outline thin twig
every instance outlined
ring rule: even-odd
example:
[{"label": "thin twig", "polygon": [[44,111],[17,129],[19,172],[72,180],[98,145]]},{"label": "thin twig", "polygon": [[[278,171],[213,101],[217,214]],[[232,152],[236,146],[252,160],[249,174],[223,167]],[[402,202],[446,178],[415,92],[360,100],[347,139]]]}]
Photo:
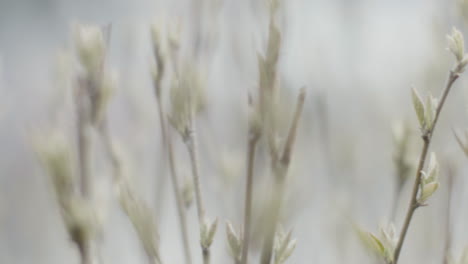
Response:
[{"label": "thin twig", "polygon": [[[195,194],[199,223],[200,231],[204,224],[205,218],[205,209],[202,197],[201,188],[201,184],[199,174],[199,169],[198,156],[197,152],[198,150],[196,138],[196,129],[195,122],[191,118],[190,127],[186,138],[184,138],[184,142],[188,150],[190,158],[191,164],[192,173],[194,184]],[[210,264],[210,251],[209,246],[205,248],[202,244],[201,246],[203,258],[203,264]]]},{"label": "thin twig", "polygon": [[423,141],[423,145],[420,157],[412,192],[410,201],[404,222],[399,238],[398,242],[395,248],[393,259],[393,264],[397,264],[401,250],[403,244],[410,224],[415,210],[422,205],[418,203],[417,198],[418,192],[421,181],[422,173],[427,156],[432,137],[438,120],[442,109],[450,90],[453,84],[459,77],[459,73],[450,70],[450,72],[447,83],[442,93],[441,100],[437,106],[434,120],[431,127],[430,127],[423,133],[422,137]]},{"label": "thin twig", "polygon": [[[87,92],[86,81],[83,79],[78,79],[78,85],[75,97],[75,102],[77,121],[76,127],[77,131],[78,170],[80,195],[85,199],[91,199],[91,187],[89,151],[90,146],[88,130],[90,125],[89,104],[86,92]],[[92,245],[89,237],[85,237],[76,241],[79,251],[82,264],[92,264]]]},{"label": "thin twig", "polygon": [[92,264],[91,246],[89,242],[91,241],[83,240],[83,243],[79,244],[78,246],[80,254],[81,262],[81,264]]},{"label": "thin twig", "polygon": [[[172,139],[167,126],[161,98],[162,90],[162,82],[166,69],[166,62],[165,57],[160,45],[159,41],[155,40],[153,49],[156,65],[156,69],[157,73],[153,82],[159,118],[162,142],[163,147],[167,152],[173,190],[176,202],[181,232],[181,237],[184,249],[185,260],[187,264],[191,264],[192,262],[189,243],[187,227],[186,215],[179,184],[174,162],[174,157],[172,143]],[[162,175],[158,179],[158,188],[160,195],[164,189],[165,179]],[[158,211],[161,207],[162,199],[158,199]],[[176,68],[174,71],[177,72]]]},{"label": "thin twig", "polygon": [[275,181],[273,189],[273,196],[270,202],[270,206],[267,208],[269,217],[268,221],[268,225],[264,242],[262,250],[260,264],[270,264],[273,252],[274,240],[282,205],[284,193],[284,183],[282,180],[281,182]]},{"label": "thin twig", "polygon": [[80,186],[80,191],[82,196],[89,198],[91,189],[90,171],[89,156],[89,142],[88,127],[90,123],[89,101],[87,99],[86,92],[87,94],[86,81],[83,79],[78,80],[78,85],[75,98],[75,102],[77,119],[77,140],[78,162],[78,170]]},{"label": "thin twig", "polygon": [[208,248],[204,248],[202,249],[203,259],[203,264],[210,264],[211,260],[211,258],[210,249]]},{"label": "thin twig", "polygon": [[260,264],[270,264],[272,255],[274,238],[280,214],[282,201],[284,194],[284,188],[286,175],[289,168],[293,149],[297,133],[297,131],[305,100],[306,94],[305,88],[302,88],[298,96],[296,107],[293,118],[282,154],[277,160],[272,160],[272,165],[275,182],[273,191],[273,195],[270,206],[268,209],[271,214],[270,216],[271,224],[267,229],[267,231],[262,250]]},{"label": "thin twig", "polygon": [[199,174],[199,170],[198,166],[199,166],[198,160],[196,134],[195,122],[191,122],[190,130],[187,137],[184,141],[189,153],[191,165],[192,174],[194,183],[195,194],[196,198],[197,212],[199,220],[199,224],[202,225],[204,220],[205,215],[205,211],[201,191],[201,186]]},{"label": "thin twig", "polygon": [[121,165],[118,157],[117,156],[116,152],[112,143],[111,136],[109,132],[108,121],[107,123],[107,118],[104,117],[99,125],[99,131],[98,131],[104,146],[104,150],[105,150],[110,160],[112,167],[113,172],[112,175],[115,184],[121,180],[122,176]]},{"label": "thin twig", "polygon": [[248,148],[248,156],[247,161],[248,165],[247,170],[246,186],[245,201],[244,224],[244,232],[243,230],[244,237],[241,262],[242,264],[246,264],[248,261],[248,252],[250,237],[251,216],[252,200],[253,178],[253,174],[255,157],[255,153],[256,147],[259,137],[259,133],[253,131],[249,131]]},{"label": "thin twig", "polygon": [[180,227],[181,229],[181,233],[186,263],[191,264],[192,262],[187,227],[187,222],[186,218],[185,209],[183,206],[182,196],[180,192],[180,186],[178,181],[177,172],[175,166],[173,150],[172,143],[172,138],[168,132],[167,127],[165,123],[164,116],[162,108],[161,101],[158,96],[158,109],[160,120],[162,137],[164,142],[166,142],[167,152],[173,190],[176,201]]},{"label": "thin twig", "polygon": [[450,251],[452,246],[453,233],[452,230],[451,226],[452,222],[452,209],[451,211],[453,196],[453,190],[455,179],[454,179],[456,175],[455,169],[451,163],[452,166],[449,165],[447,172],[448,186],[447,200],[446,211],[446,223],[445,227],[446,237],[443,263],[445,264],[449,264]]}]

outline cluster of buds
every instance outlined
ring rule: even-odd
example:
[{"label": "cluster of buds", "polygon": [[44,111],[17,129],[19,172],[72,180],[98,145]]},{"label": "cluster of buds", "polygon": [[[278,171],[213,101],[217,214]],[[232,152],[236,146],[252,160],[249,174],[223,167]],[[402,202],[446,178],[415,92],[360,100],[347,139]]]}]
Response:
[{"label": "cluster of buds", "polygon": [[452,29],[452,34],[447,36],[448,44],[448,48],[450,52],[454,55],[457,61],[457,64],[454,70],[454,74],[458,74],[462,73],[465,69],[465,68],[468,63],[468,57],[464,50],[464,40],[463,36],[460,31],[459,31],[455,28]]},{"label": "cluster of buds", "polygon": [[102,29],[98,27],[90,25],[78,25],[75,29],[75,44],[79,62],[83,67],[87,74],[92,74],[100,71],[104,61],[105,57],[106,47],[103,34]]},{"label": "cluster of buds", "polygon": [[171,110],[168,119],[170,123],[184,139],[189,137],[190,130],[190,126],[192,115],[192,104],[190,98],[190,94],[187,86],[181,85],[180,79],[174,78],[172,81],[170,92]]},{"label": "cluster of buds", "polygon": [[382,243],[386,249],[387,254],[386,259],[388,259],[392,264],[393,260],[393,254],[396,246],[398,242],[398,236],[396,232],[396,229],[393,223],[391,223],[388,225],[380,228],[381,238]]},{"label": "cluster of buds", "polygon": [[70,145],[63,135],[58,133],[53,133],[45,139],[39,139],[35,145],[35,149],[41,162],[49,174],[56,197],[61,210],[61,215],[71,240],[81,247],[95,235],[99,226],[98,220],[96,216],[96,208],[94,208],[90,200],[83,198],[76,193],[77,186],[73,174],[72,165],[72,157]]},{"label": "cluster of buds", "polygon": [[258,64],[259,80],[259,102],[260,106],[258,110],[260,111],[261,119],[265,119],[269,115],[271,115],[271,111],[274,103],[274,99],[276,94],[277,74],[277,65],[279,57],[279,53],[281,44],[281,34],[279,29],[274,22],[272,16],[269,27],[269,31],[268,44],[265,56],[263,56],[260,54],[257,55]]},{"label": "cluster of buds", "polygon": [[77,25],[75,29],[75,46],[77,57],[79,64],[83,70],[82,74],[78,76],[78,82],[79,88],[83,90],[89,104],[89,117],[93,123],[98,123],[102,117],[105,109],[114,90],[116,83],[115,74],[104,70],[104,64],[107,52],[103,29],[100,27],[93,25]]},{"label": "cluster of buds", "polygon": [[123,210],[130,220],[136,231],[146,253],[150,258],[155,259],[160,264],[159,243],[158,232],[154,217],[151,210],[143,200],[138,197],[131,187],[129,182],[123,179],[122,178],[118,184],[118,194],[120,205]]},{"label": "cluster of buds", "polygon": [[205,95],[204,86],[205,82],[199,72],[195,69],[194,65],[188,64],[182,68],[182,70],[179,77],[174,77],[170,93],[171,110],[168,118],[172,126],[177,130],[184,140],[188,139],[192,124],[192,118],[197,114],[202,111],[205,105]]},{"label": "cluster of buds", "polygon": [[420,126],[423,135],[427,135],[432,129],[438,105],[438,99],[433,97],[430,93],[426,98],[425,103],[415,88],[413,86],[412,90],[412,94],[413,104]]},{"label": "cluster of buds", "polygon": [[288,231],[290,232],[285,233],[282,228],[278,228],[278,229],[275,235],[274,242],[274,264],[281,264],[285,263],[288,258],[290,257],[294,250],[296,246],[296,240],[292,238],[292,230]]},{"label": "cluster of buds", "polygon": [[226,224],[226,231],[229,249],[229,252],[232,257],[236,262],[237,263],[241,261],[242,254],[243,240],[243,235],[241,231],[237,232],[231,223],[231,222],[227,221]]},{"label": "cluster of buds", "polygon": [[439,185],[438,179],[439,169],[439,165],[436,159],[435,153],[431,153],[428,167],[427,171],[422,171],[422,176],[420,185],[420,189],[418,201],[418,204],[424,205],[428,198],[433,195],[434,192],[438,189]]},{"label": "cluster of buds", "polygon": [[202,224],[200,228],[200,242],[203,250],[208,250],[213,242],[214,236],[216,232],[217,227],[218,219],[213,220],[215,221],[210,221],[209,219],[205,217]]},{"label": "cluster of buds", "polygon": [[395,248],[398,242],[398,238],[395,227],[392,223],[386,226],[380,227],[380,234],[381,235],[377,236],[372,233],[358,230],[358,234],[361,241],[365,247],[380,258],[381,258],[387,263],[393,263],[393,257]]}]

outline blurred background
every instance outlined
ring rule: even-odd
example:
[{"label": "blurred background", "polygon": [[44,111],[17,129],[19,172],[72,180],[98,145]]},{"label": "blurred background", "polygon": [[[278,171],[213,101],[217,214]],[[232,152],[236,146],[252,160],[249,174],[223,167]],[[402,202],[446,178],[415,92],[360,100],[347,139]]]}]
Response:
[{"label": "blurred background", "polygon": [[[32,149],[32,139],[37,131],[54,127],[57,119],[66,130],[74,127],[71,102],[64,95],[71,86],[64,73],[69,70],[63,59],[73,46],[72,29],[74,23],[112,24],[108,65],[118,76],[117,88],[108,108],[110,132],[122,147],[138,192],[154,210],[160,231],[160,246],[164,263],[183,263],[177,215],[161,140],[156,103],[149,68],[154,64],[149,33],[151,24],[160,24],[164,33],[180,26],[182,52],[187,55],[198,44],[197,64],[206,79],[205,107],[198,119],[202,187],[210,217],[218,217],[220,224],[212,249],[212,263],[230,263],[224,223],[228,219],[237,226],[242,224],[245,178],[247,94],[258,85],[256,52],[264,53],[268,35],[268,4],[262,0],[137,0],[133,1],[115,0],[0,0],[0,263],[78,263],[78,255],[64,228],[48,176]],[[308,93],[289,175],[283,221],[284,226],[292,229],[298,244],[288,263],[375,263],[358,241],[354,226],[377,233],[380,225],[394,222],[399,231],[409,200],[413,179],[400,183],[395,160],[397,149],[395,134],[402,125],[409,127],[408,163],[416,163],[420,149],[419,126],[412,108],[410,87],[414,86],[423,94],[430,92],[438,96],[454,63],[453,57],[446,49],[446,36],[455,25],[464,35],[468,34],[468,1],[441,0],[390,1],[376,0],[283,0],[276,20],[283,36],[278,67],[285,108],[292,110],[299,88],[305,86]],[[468,233],[467,160],[451,132],[468,128],[467,103],[467,76],[462,76],[449,96],[436,131],[431,149],[437,153],[441,166],[441,187],[429,201],[430,206],[419,209],[415,214],[399,263],[443,263],[448,231],[453,254],[458,257],[468,244]],[[110,182],[110,170],[102,157],[97,156],[94,169],[98,200],[105,209],[106,223],[99,250],[103,263],[145,263],[144,254],[130,223],[117,205]],[[266,152],[260,148],[255,181],[255,195],[260,201],[268,181]],[[179,136],[174,136],[177,167],[181,183],[191,178],[189,160]],[[187,212],[192,253],[195,263],[201,263],[196,212],[193,204]],[[257,261],[258,249],[254,243],[251,260]],[[197,42],[193,33],[198,31],[203,41]],[[169,78],[165,78],[163,90],[169,88]]]}]

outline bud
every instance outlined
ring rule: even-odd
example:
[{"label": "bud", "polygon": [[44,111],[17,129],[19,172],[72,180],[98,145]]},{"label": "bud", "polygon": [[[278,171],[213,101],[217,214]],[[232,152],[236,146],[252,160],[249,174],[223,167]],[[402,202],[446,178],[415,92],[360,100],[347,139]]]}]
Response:
[{"label": "bud", "polygon": [[212,222],[209,221],[209,219],[205,218],[202,225],[201,224],[200,232],[201,236],[201,240],[200,242],[203,249],[209,249],[213,241],[217,226],[218,220],[219,219],[216,219]]},{"label": "bud", "polygon": [[72,169],[72,152],[67,140],[64,135],[55,131],[50,134],[42,138],[35,140],[34,147],[39,159],[47,171],[52,181],[53,187],[58,199],[59,203],[63,204],[73,192],[74,184]]},{"label": "bud", "polygon": [[417,115],[420,125],[421,129],[425,130],[427,127],[426,128],[425,113],[425,107],[423,102],[419,94],[415,88],[413,86],[412,89],[412,94],[413,106]]},{"label": "bud", "polygon": [[273,263],[281,264],[285,262],[290,256],[294,250],[295,248],[297,243],[295,239],[291,239],[292,231],[291,229],[286,235],[280,227],[275,235],[274,254],[275,252],[275,262]]},{"label": "bud", "polygon": [[75,195],[71,195],[67,201],[62,205],[62,216],[64,220],[67,230],[72,240],[79,245],[82,245],[86,241],[92,238],[97,231],[99,225],[97,217],[90,201],[82,198]]},{"label": "bud", "polygon": [[75,29],[75,45],[78,55],[79,61],[88,73],[92,73],[97,71],[101,66],[104,60],[105,54],[105,43],[103,34],[102,30],[98,26],[90,25],[77,25]]},{"label": "bud", "polygon": [[384,245],[386,253],[385,254],[385,258],[389,260],[393,259],[394,250],[398,242],[398,238],[395,227],[393,223],[392,223],[387,226],[380,229],[382,239],[381,240],[383,245]]},{"label": "bud", "polygon": [[439,165],[437,161],[436,156],[434,152],[433,151],[430,155],[429,163],[428,168],[428,177],[424,179],[426,183],[436,181],[439,173]]},{"label": "bud", "polygon": [[159,239],[157,227],[152,212],[145,202],[138,197],[131,186],[128,180],[121,179],[118,188],[118,194],[120,205],[123,210],[128,217],[137,233],[138,237],[142,244],[146,253],[149,257],[159,259]]},{"label": "bud", "polygon": [[438,100],[431,95],[433,94],[429,94],[429,96],[427,96],[426,101],[425,122],[426,126],[429,130],[432,127],[434,120],[438,103]]},{"label": "bud", "polygon": [[392,263],[394,249],[398,241],[395,230],[392,224],[387,227],[380,229],[382,238],[379,238],[373,234],[369,232],[364,231],[357,227],[356,228],[357,233],[359,238],[365,247],[370,251],[379,257],[383,259],[388,263]]},{"label": "bud", "polygon": [[420,204],[424,204],[429,197],[433,195],[434,192],[438,189],[439,185],[439,183],[437,179],[438,178],[439,170],[439,166],[434,153],[431,153],[430,159],[428,167],[427,172],[422,171],[422,177],[420,185],[420,195],[418,199],[418,203]]},{"label": "bud", "polygon": [[464,40],[463,36],[460,31],[459,31],[454,27],[452,30],[452,34],[447,36],[448,44],[448,48],[450,51],[456,58],[459,63],[464,59]]},{"label": "bud", "polygon": [[192,180],[186,179],[183,185],[182,190],[182,194],[183,202],[186,208],[189,208],[193,201],[194,188]]},{"label": "bud", "polygon": [[236,233],[232,225],[229,221],[226,221],[226,231],[228,242],[230,253],[233,258],[237,261],[241,261],[242,253],[242,248],[243,240],[241,235]]},{"label": "bud", "polygon": [[465,56],[465,57],[459,64],[457,68],[458,68],[458,72],[460,73],[464,72],[465,68],[468,63],[468,57]]},{"label": "bud", "polygon": [[431,182],[423,185],[420,197],[417,201],[421,204],[425,203],[428,198],[438,189],[439,185],[439,183],[437,182]]},{"label": "bud", "polygon": [[151,28],[152,48],[153,48],[154,56],[156,64],[152,69],[152,73],[153,83],[155,87],[155,91],[157,96],[159,97],[161,92],[161,84],[163,76],[165,71],[165,67],[166,59],[167,55],[162,43],[160,35],[160,29],[157,24],[153,24]]},{"label": "bud", "polygon": [[182,86],[180,80],[175,77],[172,81],[170,92],[171,110],[168,118],[171,124],[179,133],[185,139],[188,135],[188,131],[192,114],[191,109],[190,97],[188,89],[186,87]]}]

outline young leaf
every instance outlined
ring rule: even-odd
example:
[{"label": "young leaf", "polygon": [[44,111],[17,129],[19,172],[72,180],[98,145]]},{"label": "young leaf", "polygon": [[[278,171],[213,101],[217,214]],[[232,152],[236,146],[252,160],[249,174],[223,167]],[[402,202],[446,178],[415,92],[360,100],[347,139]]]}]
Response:
[{"label": "young leaf", "polygon": [[419,121],[421,128],[426,128],[425,121],[425,107],[423,102],[421,98],[415,88],[413,86],[412,91],[412,93],[413,105]]}]

